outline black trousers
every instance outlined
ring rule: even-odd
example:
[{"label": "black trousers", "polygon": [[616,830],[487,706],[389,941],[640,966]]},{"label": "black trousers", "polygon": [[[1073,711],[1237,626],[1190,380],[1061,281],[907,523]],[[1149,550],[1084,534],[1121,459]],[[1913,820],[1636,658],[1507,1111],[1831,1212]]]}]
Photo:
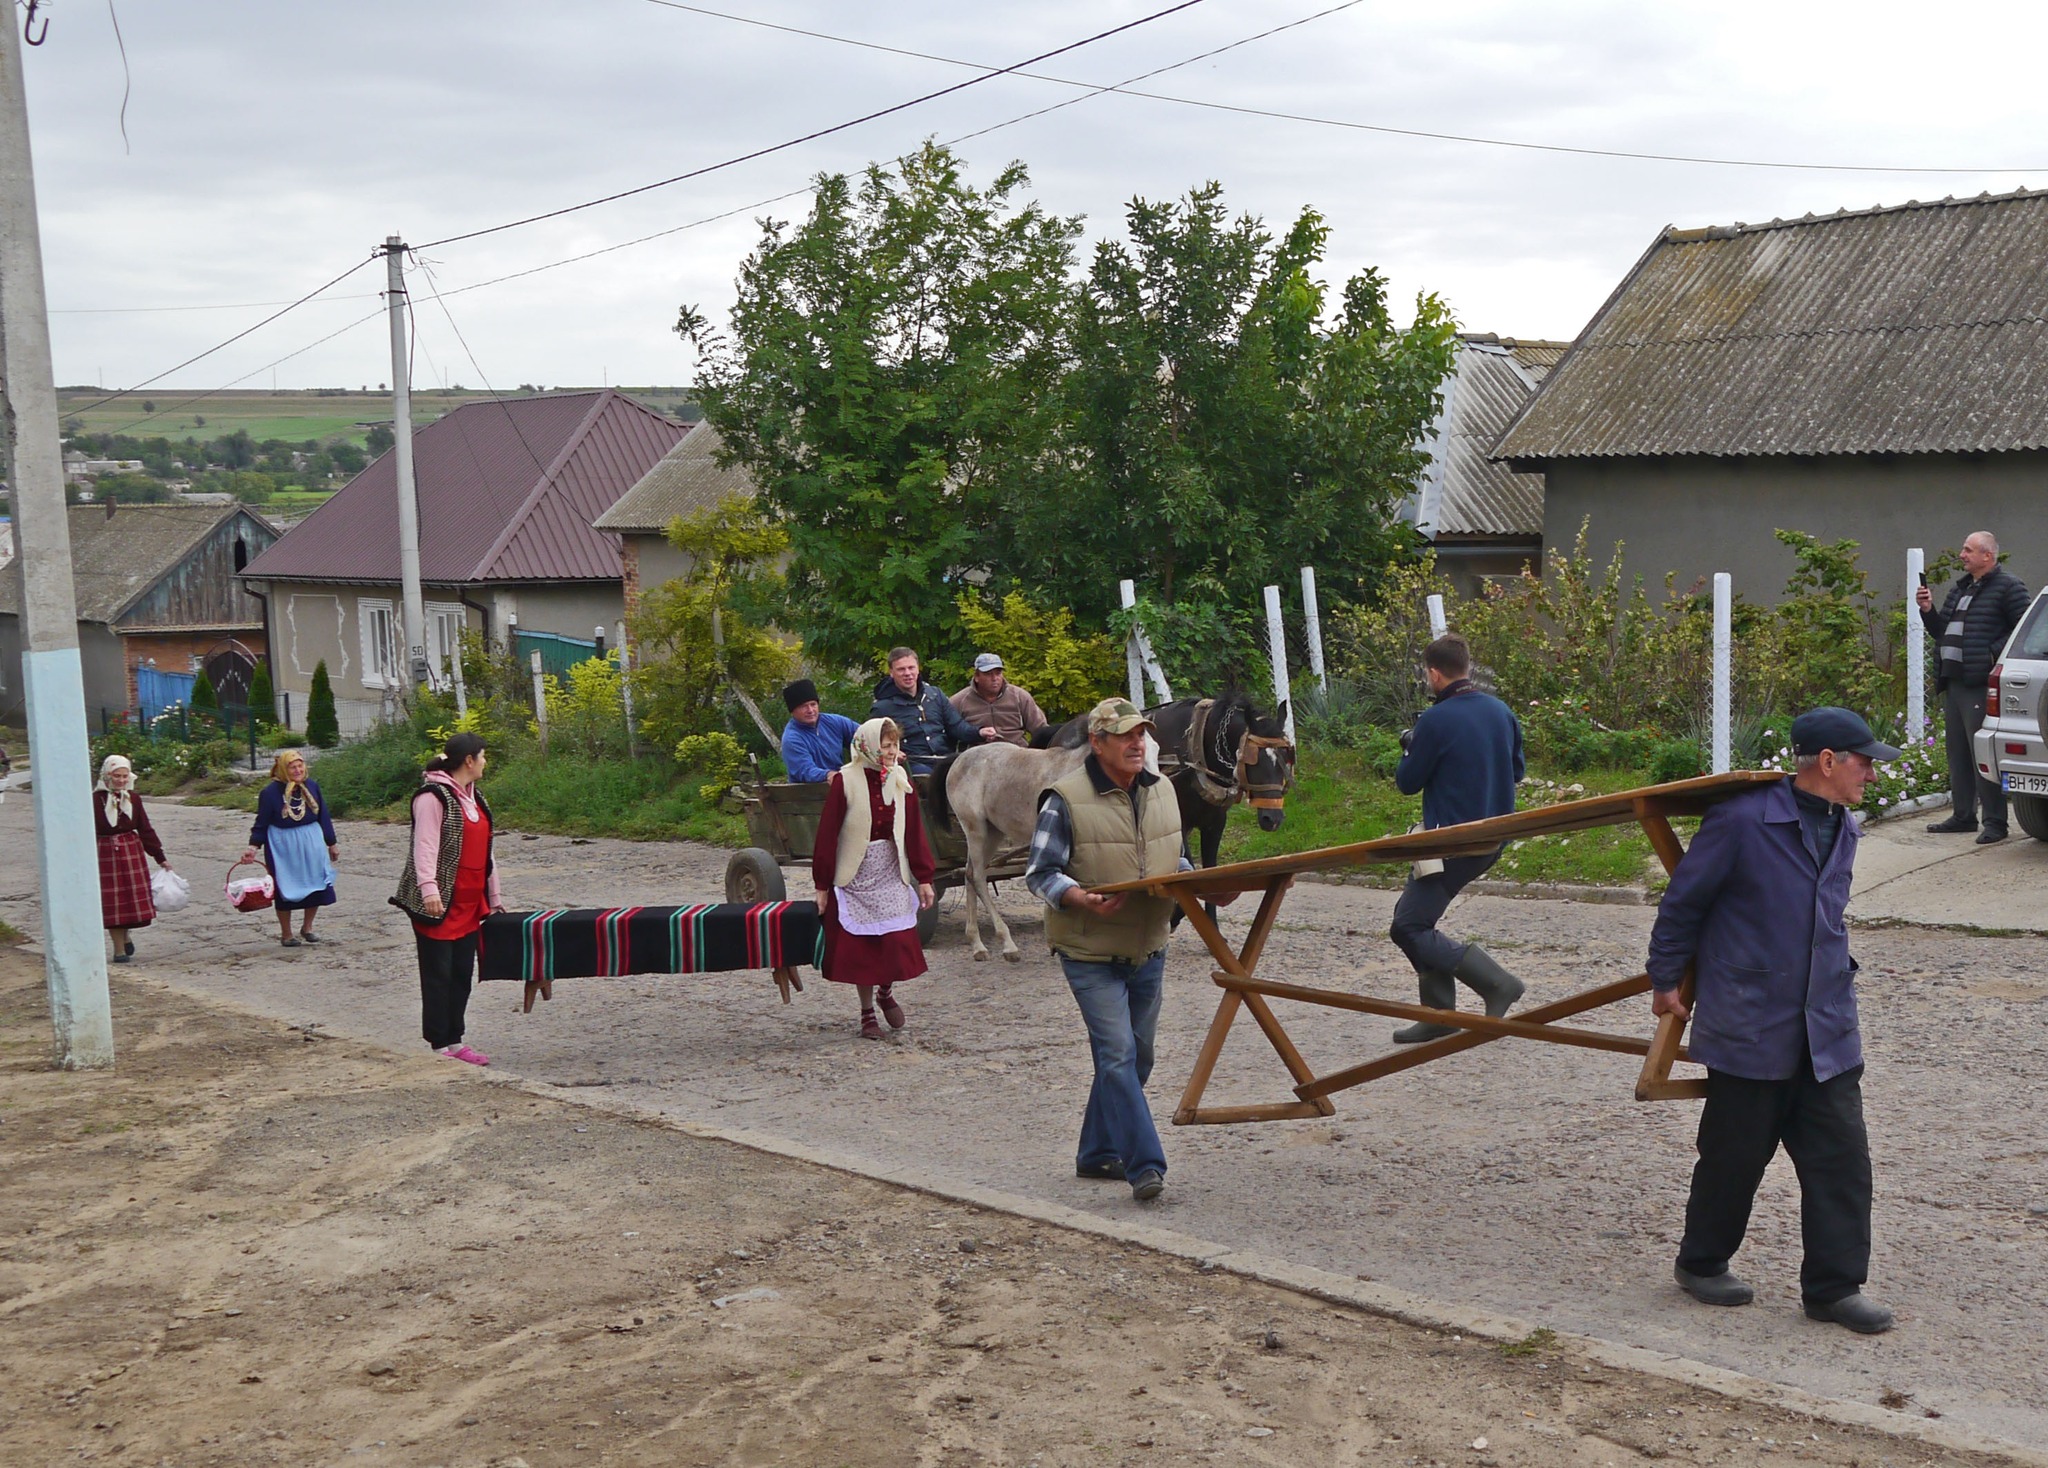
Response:
[{"label": "black trousers", "polygon": [[1756,1191],[1781,1142],[1791,1158],[1801,1184],[1802,1296],[1826,1304],[1858,1292],[1867,1278],[1871,1236],[1872,1171],[1860,1092],[1861,1065],[1821,1083],[1815,1079],[1809,1058],[1793,1078],[1770,1081],[1747,1079],[1711,1069],[1697,1139],[1698,1161],[1694,1170],[1678,1264],[1692,1274],[1710,1276],[1723,1273],[1744,1239]]},{"label": "black trousers", "polygon": [[1958,682],[1950,682],[1943,691],[1944,736],[1952,796],[1952,815],[1959,820],[1976,820],[1981,801],[1984,826],[2005,829],[2007,824],[2007,801],[2003,788],[1979,776],[1974,755],[1974,736],[1985,720],[1987,688],[1965,688]]},{"label": "black trousers", "polygon": [[1419,973],[1434,971],[1451,974],[1462,960],[1466,946],[1437,931],[1436,926],[1457,894],[1499,860],[1499,851],[1486,856],[1447,858],[1442,873],[1428,877],[1410,878],[1395,906],[1389,935]]},{"label": "black trousers", "polygon": [[474,933],[459,939],[443,940],[416,935],[422,1002],[422,1036],[433,1049],[441,1049],[463,1041],[465,1017],[478,950],[479,934]]}]

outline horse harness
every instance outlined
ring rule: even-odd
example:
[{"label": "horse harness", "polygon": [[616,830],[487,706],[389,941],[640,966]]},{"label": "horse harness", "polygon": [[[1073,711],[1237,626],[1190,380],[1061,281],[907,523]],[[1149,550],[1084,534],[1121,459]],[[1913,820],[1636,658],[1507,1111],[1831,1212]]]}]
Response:
[{"label": "horse harness", "polygon": [[[1284,809],[1284,795],[1292,777],[1292,743],[1283,736],[1260,736],[1246,728],[1232,757],[1232,777],[1228,785],[1218,780],[1208,769],[1210,752],[1208,722],[1216,702],[1212,698],[1199,700],[1190,721],[1188,742],[1198,756],[1192,760],[1161,750],[1161,767],[1169,776],[1183,769],[1190,771],[1200,797],[1214,806],[1227,807],[1242,799],[1257,809]],[[1287,749],[1286,773],[1279,781],[1260,781],[1253,778],[1264,749]],[[1228,752],[1223,743],[1227,731],[1218,729],[1215,755],[1222,756]]]}]

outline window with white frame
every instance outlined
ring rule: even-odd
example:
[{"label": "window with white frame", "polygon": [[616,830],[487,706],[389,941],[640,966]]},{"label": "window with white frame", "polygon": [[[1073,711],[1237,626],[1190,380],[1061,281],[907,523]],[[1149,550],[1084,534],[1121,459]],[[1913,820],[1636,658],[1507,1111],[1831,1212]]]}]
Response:
[{"label": "window with white frame", "polygon": [[453,686],[453,663],[460,656],[461,634],[466,623],[465,608],[460,604],[435,603],[427,602],[424,607],[427,624],[429,672],[434,688],[444,690]]},{"label": "window with white frame", "polygon": [[392,601],[358,598],[358,611],[361,640],[361,665],[363,686],[373,688],[396,688],[402,686],[399,634]]}]

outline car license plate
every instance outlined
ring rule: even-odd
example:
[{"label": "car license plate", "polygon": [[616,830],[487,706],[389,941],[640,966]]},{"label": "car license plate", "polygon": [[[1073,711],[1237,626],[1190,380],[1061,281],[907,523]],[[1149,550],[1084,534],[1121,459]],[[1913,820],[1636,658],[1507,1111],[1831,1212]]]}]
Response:
[{"label": "car license plate", "polygon": [[2007,772],[2002,775],[2002,787],[2010,792],[2044,795],[2048,795],[2048,775],[2028,773]]}]

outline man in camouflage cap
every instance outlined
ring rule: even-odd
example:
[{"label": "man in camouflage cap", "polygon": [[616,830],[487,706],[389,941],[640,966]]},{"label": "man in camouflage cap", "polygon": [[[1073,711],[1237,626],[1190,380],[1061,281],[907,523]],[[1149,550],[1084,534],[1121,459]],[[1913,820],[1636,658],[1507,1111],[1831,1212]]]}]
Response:
[{"label": "man in camouflage cap", "polygon": [[1075,1172],[1083,1178],[1127,1180],[1139,1201],[1155,1199],[1163,1189],[1166,1160],[1143,1090],[1152,1068],[1167,941],[1174,902],[1135,892],[1104,895],[1091,888],[1188,870],[1177,800],[1158,774],[1146,768],[1146,738],[1156,732],[1144,713],[1124,698],[1099,702],[1087,716],[1090,752],[1082,766],[1043,791],[1025,879],[1029,889],[1048,905],[1047,934],[1086,1023],[1096,1072],[1082,1123]]}]

